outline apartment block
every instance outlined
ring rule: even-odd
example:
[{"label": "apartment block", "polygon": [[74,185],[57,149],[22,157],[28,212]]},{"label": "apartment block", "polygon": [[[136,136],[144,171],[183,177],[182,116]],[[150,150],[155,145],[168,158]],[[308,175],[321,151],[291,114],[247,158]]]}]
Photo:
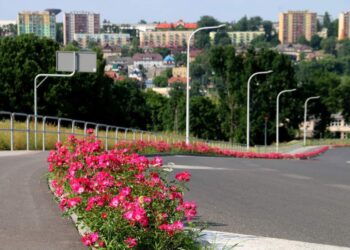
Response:
[{"label": "apartment block", "polygon": [[338,39],[341,40],[346,39],[350,39],[350,10],[349,12],[343,13],[340,14],[339,18]]},{"label": "apartment block", "polygon": [[[263,35],[266,33],[263,31],[237,31],[233,32],[227,32],[228,35],[231,40],[231,43],[236,46],[243,45],[248,45],[250,44],[252,40],[261,35]],[[209,35],[212,42],[214,41],[215,37],[215,36],[217,32],[210,32]]]},{"label": "apartment block", "polygon": [[[193,31],[189,30],[178,31],[176,30],[167,30],[163,31],[152,31],[140,32],[140,47],[144,48],[146,47],[150,48],[159,47],[176,48],[181,47],[185,47],[190,36]],[[194,43],[194,39],[191,39],[191,45],[192,47]]]},{"label": "apartment block", "polygon": [[107,45],[112,46],[119,46],[130,45],[130,34],[118,33],[112,33],[104,34],[106,33],[94,34],[87,34],[75,33],[73,37],[74,40],[78,42],[80,47],[84,48],[88,47],[89,42],[95,42],[99,45],[103,47]]},{"label": "apartment block", "polygon": [[28,34],[32,33],[40,37],[47,37],[56,40],[56,16],[61,10],[56,10],[34,11],[35,12],[29,11],[25,11],[18,13],[17,18],[17,31],[18,35],[24,34]]},{"label": "apartment block", "polygon": [[65,13],[63,21],[64,31],[64,43],[65,45],[70,42],[74,41],[74,34],[95,34],[99,33],[100,29],[100,14],[93,13],[89,12],[73,12],[69,13]]},{"label": "apartment block", "polygon": [[317,30],[317,14],[312,12],[306,11],[287,11],[289,12],[279,14],[279,39],[282,44],[287,44],[285,43],[292,44],[297,43],[297,41],[301,36],[305,36],[306,40],[310,41],[312,36],[316,34]]}]

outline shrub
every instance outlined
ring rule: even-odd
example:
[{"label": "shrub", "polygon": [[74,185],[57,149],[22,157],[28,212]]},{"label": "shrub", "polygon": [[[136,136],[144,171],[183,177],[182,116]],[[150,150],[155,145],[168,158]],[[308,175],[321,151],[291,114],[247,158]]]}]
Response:
[{"label": "shrub", "polygon": [[[56,196],[60,198],[59,207],[68,215],[75,213],[78,217],[78,223],[83,223],[90,230],[81,239],[84,245],[101,249],[200,249],[200,245],[196,241],[198,230],[194,230],[191,220],[196,214],[196,203],[184,200],[183,195],[186,188],[186,183],[190,178],[190,174],[186,172],[178,174],[174,180],[170,180],[169,175],[162,167],[162,159],[158,157],[151,160],[131,152],[124,148],[107,151],[102,151],[100,142],[91,135],[87,138],[80,140],[71,135],[64,145],[57,143],[55,151],[51,151],[48,158],[50,183]],[[184,222],[189,225],[185,229]]]}]

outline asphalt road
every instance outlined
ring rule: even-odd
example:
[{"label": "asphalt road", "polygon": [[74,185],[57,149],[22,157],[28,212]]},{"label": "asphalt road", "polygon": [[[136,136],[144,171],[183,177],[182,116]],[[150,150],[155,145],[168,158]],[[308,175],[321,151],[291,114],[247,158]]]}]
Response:
[{"label": "asphalt road", "polygon": [[186,199],[196,201],[199,207],[199,220],[207,222],[210,229],[220,231],[264,236],[317,243],[350,247],[350,163],[350,148],[330,150],[320,157],[308,160],[258,160],[206,157],[194,157],[180,156],[163,158],[165,162],[172,162],[178,165],[176,172],[188,169],[192,175],[192,180],[190,184],[190,191]]},{"label": "asphalt road", "polygon": [[80,241],[80,237],[72,221],[67,218],[62,218],[58,205],[53,199],[52,195],[49,191],[45,175],[47,171],[47,165],[46,161],[47,153],[34,153],[14,156],[4,156],[4,154],[0,154],[0,249],[13,250],[23,249],[28,250],[61,250],[86,249]]},{"label": "asphalt road", "polygon": [[[163,157],[165,162],[174,162],[177,166],[175,172],[187,169],[192,173],[191,190],[187,195],[187,199],[196,201],[199,206],[199,220],[208,222],[209,229],[244,234],[248,234],[350,247],[350,163],[350,149],[334,149],[319,157],[311,160],[254,160],[227,158],[178,156],[174,157]],[[73,224],[69,219],[61,217],[61,213],[49,192],[45,176],[47,165],[46,161],[47,153],[30,154],[11,156],[0,155],[0,198],[1,202],[0,217],[0,249],[85,249],[81,243],[80,238]]]}]

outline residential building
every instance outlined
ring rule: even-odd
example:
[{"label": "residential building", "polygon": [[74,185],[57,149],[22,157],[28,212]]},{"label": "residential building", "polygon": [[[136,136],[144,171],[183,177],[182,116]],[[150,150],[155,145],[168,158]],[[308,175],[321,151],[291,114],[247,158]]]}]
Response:
[{"label": "residential building", "polygon": [[316,34],[317,30],[317,14],[312,12],[306,11],[289,11],[286,13],[279,13],[279,39],[282,44],[290,43],[289,44],[297,43],[298,39],[303,35],[306,39],[306,40],[310,41],[312,36]]},{"label": "residential building", "polygon": [[299,61],[307,57],[308,57],[308,55],[313,53],[313,52],[312,48],[306,45],[298,44],[281,44],[277,46],[276,49],[279,53],[284,54],[290,56],[292,60]]},{"label": "residential building", "polygon": [[[332,121],[327,127],[328,131],[333,133],[335,137],[342,139],[346,139],[349,138],[350,130],[350,126],[346,122],[344,118],[341,114],[342,113],[331,114]],[[318,122],[314,119],[311,119],[306,122],[306,137],[311,138],[314,136],[316,124]],[[304,126],[302,122],[299,126],[299,130],[301,135],[303,134]]]},{"label": "residential building", "polygon": [[341,40],[346,39],[350,39],[350,10],[349,12],[343,13],[340,14],[339,18],[338,35],[338,39]]},{"label": "residential building", "polygon": [[130,45],[130,34],[118,33],[111,33],[93,34],[75,33],[73,36],[73,40],[74,40],[79,43],[80,47],[85,48],[89,47],[88,46],[89,42],[96,42],[98,45],[103,47],[107,45],[114,46],[119,46]]},{"label": "residential building", "polygon": [[64,43],[65,45],[70,42],[74,41],[74,34],[95,34],[99,33],[100,29],[100,14],[93,13],[89,12],[72,12],[68,13],[65,13],[64,16],[63,20],[64,34]]},{"label": "residential building", "polygon": [[57,9],[48,9],[44,11],[25,11],[18,13],[17,18],[17,34],[19,35],[24,34],[28,34],[32,33],[40,37],[47,37],[56,40],[56,15],[61,11]]},{"label": "residential building", "polygon": [[328,128],[329,131],[333,133],[337,136],[338,134],[341,139],[343,139],[348,138],[348,134],[350,134],[350,128],[349,124],[347,124],[344,118],[341,113],[336,113],[338,114],[332,114],[332,116],[331,117],[333,121],[330,124]]},{"label": "residential building", "polygon": [[[250,44],[252,40],[261,35],[263,35],[266,33],[263,31],[237,31],[233,32],[227,32],[228,35],[231,40],[231,43],[236,46],[243,45],[248,45]],[[212,42],[214,42],[215,36],[217,32],[210,32],[209,35]]]},{"label": "residential building", "polygon": [[174,67],[172,70],[172,75],[175,77],[180,77],[187,78],[187,67],[183,67],[183,66],[181,67]]},{"label": "residential building", "polygon": [[[145,48],[163,47],[172,48],[186,47],[187,43],[188,40],[192,32],[193,31],[185,30],[166,30],[164,31],[152,31],[140,32],[140,47]],[[191,45],[192,47],[194,43],[194,39],[191,39]]]}]

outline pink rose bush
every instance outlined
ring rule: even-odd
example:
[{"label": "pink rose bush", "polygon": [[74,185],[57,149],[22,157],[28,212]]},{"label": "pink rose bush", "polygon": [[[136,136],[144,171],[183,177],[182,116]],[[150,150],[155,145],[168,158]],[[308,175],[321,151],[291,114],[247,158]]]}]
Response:
[{"label": "pink rose bush", "polygon": [[164,153],[181,153],[190,154],[205,155],[220,156],[240,158],[249,158],[272,159],[305,159],[316,156],[323,153],[329,149],[329,146],[325,146],[315,150],[309,152],[293,154],[281,153],[265,153],[247,152],[237,151],[226,149],[221,149],[217,147],[211,147],[206,144],[202,143],[195,143],[187,145],[185,142],[178,143],[168,144],[164,142],[149,142],[141,141],[131,142],[121,142],[116,144],[116,148],[121,150],[123,149],[128,152],[145,154]]},{"label": "pink rose bush", "polygon": [[[49,180],[54,193],[60,199],[59,206],[67,216],[74,213],[78,216],[78,223],[82,223],[90,229],[82,236],[81,241],[86,246],[101,249],[200,249],[200,245],[196,241],[198,234],[191,226],[191,220],[197,215],[197,207],[195,203],[184,199],[185,184],[190,180],[191,175],[187,172],[178,173],[173,180],[169,180],[169,173],[162,169],[162,158],[156,157],[151,160],[137,154],[133,148],[141,149],[148,146],[146,142],[139,143],[135,146],[128,144],[119,145],[114,150],[103,151],[100,142],[91,135],[87,138],[80,140],[71,135],[65,144],[57,143],[56,150],[50,152],[48,159],[49,165]],[[159,143],[151,146],[163,152],[170,149],[170,145]]]}]

